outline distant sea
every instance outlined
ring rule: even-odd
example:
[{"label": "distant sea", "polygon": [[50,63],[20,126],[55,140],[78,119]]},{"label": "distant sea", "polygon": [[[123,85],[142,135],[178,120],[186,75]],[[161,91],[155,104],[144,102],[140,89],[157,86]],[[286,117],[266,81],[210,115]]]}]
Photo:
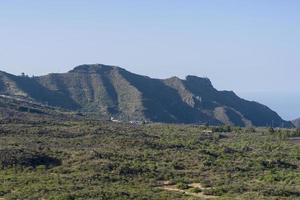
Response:
[{"label": "distant sea", "polygon": [[238,95],[244,99],[256,101],[263,104],[267,106],[278,113],[283,119],[288,120],[293,120],[300,117],[300,93],[291,93],[281,92],[283,93],[277,92],[279,93],[273,92],[237,92]]}]

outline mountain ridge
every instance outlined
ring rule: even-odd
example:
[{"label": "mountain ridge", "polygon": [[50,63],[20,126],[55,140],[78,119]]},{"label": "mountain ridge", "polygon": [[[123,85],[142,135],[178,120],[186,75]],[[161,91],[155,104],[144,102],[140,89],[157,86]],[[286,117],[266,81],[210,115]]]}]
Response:
[{"label": "mountain ridge", "polygon": [[4,72],[0,72],[0,94],[14,96],[20,96],[25,99],[29,99],[41,103],[70,110],[91,113],[96,113],[100,116],[105,118],[114,117],[125,121],[136,120],[144,120],[156,122],[175,123],[206,123],[216,125],[225,124],[241,126],[264,126],[293,127],[292,123],[284,120],[275,112],[266,106],[253,101],[248,101],[239,97],[232,91],[220,91],[214,88],[211,82],[208,78],[203,78],[192,75],[188,76],[184,79],[173,77],[165,79],[158,79],[132,73],[120,67],[100,64],[85,64],[80,65],[65,73],[53,73],[46,75],[34,77],[17,76]]}]

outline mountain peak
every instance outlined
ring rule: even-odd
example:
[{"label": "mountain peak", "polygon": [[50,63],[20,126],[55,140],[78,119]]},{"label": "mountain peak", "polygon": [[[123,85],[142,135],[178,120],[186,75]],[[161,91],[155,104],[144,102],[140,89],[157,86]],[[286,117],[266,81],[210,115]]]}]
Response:
[{"label": "mountain peak", "polygon": [[211,83],[210,79],[205,77],[205,78],[192,75],[188,75],[187,77],[186,75],[186,81],[189,82],[197,84],[204,85],[211,87],[213,87],[212,83]]},{"label": "mountain peak", "polygon": [[82,64],[84,65],[80,65],[74,68],[74,69],[68,72],[73,73],[95,73],[99,72],[112,70],[118,67],[114,66],[113,66],[101,64]]}]

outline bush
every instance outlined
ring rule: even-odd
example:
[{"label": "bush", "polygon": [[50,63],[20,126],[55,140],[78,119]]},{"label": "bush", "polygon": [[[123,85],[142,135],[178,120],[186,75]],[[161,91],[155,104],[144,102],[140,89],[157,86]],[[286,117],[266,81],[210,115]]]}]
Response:
[{"label": "bush", "polygon": [[272,134],[273,133],[276,131],[271,127],[268,129],[268,132]]},{"label": "bush", "polygon": [[178,183],[177,186],[178,189],[185,190],[190,188],[190,186],[188,184],[184,183]]},{"label": "bush", "polygon": [[55,198],[55,200],[75,200],[75,197],[73,195],[69,194],[63,194]]},{"label": "bush", "polygon": [[227,125],[223,126],[215,127],[211,130],[214,132],[231,132],[232,130],[231,126]]},{"label": "bush", "polygon": [[203,191],[199,188],[192,188],[191,187],[190,192],[195,193],[201,193]]}]

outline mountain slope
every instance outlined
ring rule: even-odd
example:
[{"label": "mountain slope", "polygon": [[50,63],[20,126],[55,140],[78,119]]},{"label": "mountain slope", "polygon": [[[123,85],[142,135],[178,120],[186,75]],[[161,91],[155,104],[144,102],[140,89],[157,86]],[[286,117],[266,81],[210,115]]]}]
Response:
[{"label": "mountain slope", "polygon": [[297,128],[300,128],[300,118],[296,119],[292,121],[293,125]]},{"label": "mountain slope", "polygon": [[187,76],[185,80],[174,77],[167,79],[155,79],[131,73],[119,67],[96,64],[97,65],[81,65],[66,73],[54,74],[31,78],[23,76],[15,76],[4,72],[0,72],[0,94],[18,97],[49,105],[71,110],[97,114],[98,116],[107,117],[111,116],[123,120],[148,120],[156,122],[181,123],[195,123],[226,124],[242,126],[280,126],[289,127],[294,126],[289,122],[282,120],[279,115],[267,107],[258,103],[245,100],[240,98],[231,91],[218,91],[212,85],[209,79],[192,76]]},{"label": "mountain slope", "polygon": [[79,119],[84,117],[75,113],[69,112],[52,107],[43,105],[32,101],[28,101],[28,100],[10,96],[0,95],[0,119],[2,122],[7,120],[10,121],[22,121],[26,120],[27,122],[32,121],[43,121],[48,120],[46,121],[57,120],[70,120],[70,119],[74,120]]}]

